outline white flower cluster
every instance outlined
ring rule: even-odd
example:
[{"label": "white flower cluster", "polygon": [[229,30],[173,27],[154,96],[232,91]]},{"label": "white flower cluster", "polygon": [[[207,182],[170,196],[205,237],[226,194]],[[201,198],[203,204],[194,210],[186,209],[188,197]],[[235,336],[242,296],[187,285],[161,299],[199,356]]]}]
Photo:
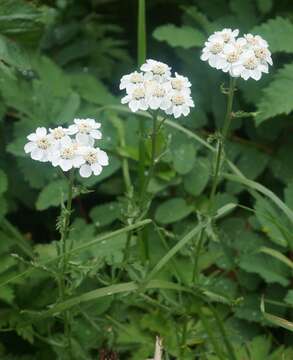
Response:
[{"label": "white flower cluster", "polygon": [[190,107],[194,107],[194,103],[191,97],[191,84],[187,78],[176,73],[174,77],[171,76],[171,68],[167,65],[161,62],[149,59],[140,68],[141,72],[136,71],[130,74],[123,76],[120,83],[120,90],[126,90],[127,95],[121,99],[122,104],[128,104],[129,108],[134,112],[141,110],[161,110],[169,115],[173,114],[176,119],[182,115],[187,116],[190,112]]},{"label": "white flower cluster", "polygon": [[258,35],[247,34],[242,37],[237,37],[239,33],[239,30],[224,29],[221,31],[217,31],[209,37],[202,52],[201,60],[208,61],[210,66],[228,73],[233,77],[240,77],[247,81],[250,77],[255,80],[259,80],[263,73],[268,73],[268,67],[273,64],[270,52],[268,48],[268,43],[263,38]]},{"label": "white flower cluster", "polygon": [[38,127],[35,132],[27,136],[28,142],[24,147],[25,153],[30,153],[31,159],[43,162],[50,162],[54,167],[59,166],[65,172],[73,168],[78,168],[80,176],[87,178],[93,174],[98,176],[101,172],[103,167],[109,164],[107,153],[99,148],[94,146],[95,140],[102,139],[102,134],[99,129],[101,124],[92,119],[74,119],[74,123],[67,128],[59,127],[47,130],[45,127]]}]

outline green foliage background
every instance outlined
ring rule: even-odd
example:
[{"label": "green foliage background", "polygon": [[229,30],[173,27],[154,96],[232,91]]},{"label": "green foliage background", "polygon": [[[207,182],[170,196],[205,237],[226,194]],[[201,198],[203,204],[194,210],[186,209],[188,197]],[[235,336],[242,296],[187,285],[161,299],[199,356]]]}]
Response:
[{"label": "green foliage background", "polygon": [[[65,200],[66,181],[54,169],[25,157],[23,149],[27,136],[38,126],[52,127],[69,124],[74,117],[93,117],[102,123],[104,137],[99,145],[110,154],[110,164],[100,176],[79,183],[94,191],[83,195],[83,188],[75,193],[73,223],[70,235],[73,249],[130,223],[136,212],[133,200],[126,197],[122,173],[123,160],[128,160],[134,185],[138,163],[138,116],[120,109],[119,77],[136,69],[137,2],[128,0],[57,0],[39,1],[1,0],[0,8],[0,277],[0,359],[66,359],[67,355],[62,346],[62,327],[57,313],[40,319],[39,314],[55,305],[58,296],[54,276],[58,270],[55,264],[41,267],[40,263],[56,257],[56,242],[59,238],[55,226],[61,200]],[[226,77],[199,60],[202,45],[209,34],[224,27],[239,28],[242,33],[250,32],[262,35],[270,45],[274,62],[271,72],[258,82],[238,80],[235,109],[254,112],[255,116],[234,119],[226,155],[248,179],[257,181],[273,191],[293,211],[292,120],[293,96],[293,5],[291,0],[189,0],[148,0],[147,6],[148,57],[164,61],[181,74],[188,76],[192,83],[192,94],[196,105],[190,116],[176,122],[205,139],[222,124],[226,98],[219,89]],[[239,203],[209,231],[209,239],[199,255],[199,274],[195,285],[192,280],[196,248],[194,239],[186,244],[156,276],[156,280],[173,281],[207,295],[225,327],[227,335],[236,350],[237,359],[264,360],[293,359],[292,334],[280,323],[271,323],[260,310],[261,299],[264,295],[267,312],[284,319],[292,319],[293,294],[292,285],[293,224],[271,199],[228,177],[222,179],[216,207]],[[211,151],[193,137],[175,128],[170,122],[160,134],[160,146],[164,153],[149,189],[154,196],[151,211],[155,224],[148,225],[143,232],[146,244],[143,257],[137,231],[132,234],[127,263],[122,259],[126,240],[125,233],[119,234],[73,255],[70,263],[71,298],[122,281],[141,283],[170,248],[195,226],[206,208],[211,176]],[[221,336],[210,308],[184,291],[135,289],[135,291],[101,297],[75,304],[71,309],[74,316],[73,330],[75,359],[103,359],[102,350],[116,352],[121,359],[142,360],[153,355],[155,335],[161,334],[170,359],[217,359],[202,319],[203,312],[211,329],[216,329],[216,339]],[[33,267],[25,276],[15,276]],[[145,148],[150,150],[149,140],[145,138]]]}]

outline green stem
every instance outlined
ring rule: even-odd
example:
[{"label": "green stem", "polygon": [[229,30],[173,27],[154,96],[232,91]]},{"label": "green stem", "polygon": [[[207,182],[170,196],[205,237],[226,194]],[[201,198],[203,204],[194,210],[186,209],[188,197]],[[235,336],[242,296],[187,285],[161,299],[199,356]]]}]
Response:
[{"label": "green stem", "polygon": [[[138,17],[137,40],[137,58],[138,66],[142,65],[146,59],[146,25],[145,4],[145,0],[138,0]],[[145,134],[145,122],[142,117],[139,121],[140,136],[139,145],[139,163],[138,168],[139,182],[139,186],[140,194],[142,194],[144,186],[145,176],[145,148],[144,144]]]},{"label": "green stem", "polygon": [[217,144],[216,163],[214,177],[210,194],[209,201],[209,210],[212,211],[213,209],[215,196],[216,196],[220,175],[220,171],[222,159],[223,152],[225,144],[229,131],[232,119],[232,110],[236,79],[231,77],[230,78],[227,105],[225,117],[223,127],[218,140]]},{"label": "green stem", "polygon": [[[68,184],[67,201],[64,218],[64,222],[61,231],[61,247],[62,263],[60,285],[60,289],[61,301],[64,301],[66,297],[66,286],[67,288],[66,280],[66,276],[68,261],[67,251],[68,249],[67,245],[67,241],[69,230],[70,220],[72,209],[73,188],[74,178],[74,172],[73,168],[70,172],[68,180]],[[71,344],[71,313],[68,311],[64,311],[64,332],[67,343],[69,353],[70,357],[72,353]]]}]

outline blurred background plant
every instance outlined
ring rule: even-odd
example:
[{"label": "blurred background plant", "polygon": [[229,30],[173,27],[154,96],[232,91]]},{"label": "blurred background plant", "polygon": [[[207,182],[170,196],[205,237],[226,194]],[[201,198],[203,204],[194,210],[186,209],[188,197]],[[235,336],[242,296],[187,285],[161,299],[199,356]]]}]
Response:
[{"label": "blurred background plant", "polygon": [[[162,336],[166,359],[226,359],[225,338],[231,343],[237,360],[293,359],[291,324],[293,300],[292,281],[293,236],[292,225],[293,195],[292,139],[293,37],[293,3],[289,0],[146,1],[148,57],[167,63],[191,80],[195,107],[188,118],[167,122],[158,139],[158,146],[164,154],[148,187],[154,198],[150,210],[154,223],[146,223],[143,232],[132,231],[130,239],[122,230],[114,236],[106,234],[131,223],[137,216],[137,202],[130,190],[125,194],[124,170],[126,162],[135,186],[139,155],[139,117],[120,107],[119,81],[121,76],[137,67],[137,1],[100,0],[70,1],[36,1],[2,0],[0,4],[0,147],[0,342],[1,359],[67,359],[59,310],[70,308],[74,318],[72,326],[73,346],[76,359],[115,358],[139,360],[153,356],[156,334]],[[226,77],[199,60],[202,45],[210,33],[224,27],[239,28],[242,33],[250,32],[262,35],[270,43],[274,64],[270,73],[257,82],[238,81],[235,109],[253,112],[253,116],[234,118],[225,154],[250,181],[227,173],[222,179],[216,199],[217,209],[230,203],[239,204],[209,229],[208,239],[199,251],[193,236],[166,264],[159,262],[199,222],[208,205],[208,196],[211,184],[211,144],[200,139],[208,139],[223,122],[226,98],[219,89]],[[70,236],[75,252],[71,259],[69,295],[75,300],[71,303],[56,303],[57,289],[54,276],[58,270],[55,264],[57,233],[55,223],[61,201],[65,200],[66,182],[55,170],[26,158],[23,149],[28,134],[38,126],[51,127],[70,124],[73,117],[93,117],[102,123],[104,138],[99,144],[110,154],[110,164],[100,176],[81,181],[75,192],[73,220]],[[146,292],[143,284],[158,263],[162,265]],[[112,294],[111,287],[121,281],[130,284],[118,294]],[[176,282],[176,289],[164,289],[153,281]],[[150,161],[150,139],[142,138],[148,165]],[[184,290],[192,288],[197,295],[204,295],[211,301],[203,304],[201,297]],[[89,242],[95,243],[81,251],[77,250]],[[127,256],[123,250],[129,241]],[[259,183],[273,191],[277,198]],[[145,120],[146,134],[150,125]]]}]

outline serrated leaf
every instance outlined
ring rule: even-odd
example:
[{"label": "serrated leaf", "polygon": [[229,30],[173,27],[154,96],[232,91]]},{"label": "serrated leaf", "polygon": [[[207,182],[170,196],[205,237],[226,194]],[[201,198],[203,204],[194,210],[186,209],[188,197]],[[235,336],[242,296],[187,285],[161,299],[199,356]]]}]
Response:
[{"label": "serrated leaf", "polygon": [[285,265],[265,254],[246,254],[241,256],[239,264],[240,268],[250,273],[256,273],[264,279],[268,283],[278,283],[283,286],[288,286],[289,282],[289,272]]},{"label": "serrated leaf", "polygon": [[207,160],[205,158],[199,157],[195,161],[192,171],[184,177],[184,187],[187,192],[195,196],[196,196],[200,195],[206,186],[209,180],[210,174],[210,167]]},{"label": "serrated leaf", "polygon": [[56,206],[60,205],[62,200],[66,201],[67,195],[67,181],[62,179],[61,180],[53,181],[43,188],[38,197],[36,203],[36,208],[39,210],[44,210],[52,206]]},{"label": "serrated leaf", "polygon": [[188,26],[184,26],[178,27],[171,24],[167,24],[157,27],[153,33],[154,38],[159,41],[166,41],[170,46],[175,47],[181,47],[185,49],[196,47],[201,47],[205,41],[205,37],[203,33],[196,29]]},{"label": "serrated leaf", "polygon": [[253,28],[252,33],[260,35],[269,43],[269,48],[271,52],[280,52],[293,53],[293,45],[292,41],[293,33],[293,23],[289,19],[280,17],[276,17],[275,19],[271,19],[265,23]]},{"label": "serrated leaf", "polygon": [[168,224],[176,222],[188,216],[193,210],[193,206],[187,204],[185,200],[182,198],[174,198],[166,201],[158,207],[155,213],[155,219],[160,223],[164,224]]},{"label": "serrated leaf", "polygon": [[282,69],[280,69],[274,77],[274,80],[264,89],[263,94],[257,109],[259,113],[255,118],[256,124],[259,125],[265,120],[281,114],[289,114],[293,109],[293,105],[291,93],[291,90],[293,86],[293,63],[285,65]]}]

